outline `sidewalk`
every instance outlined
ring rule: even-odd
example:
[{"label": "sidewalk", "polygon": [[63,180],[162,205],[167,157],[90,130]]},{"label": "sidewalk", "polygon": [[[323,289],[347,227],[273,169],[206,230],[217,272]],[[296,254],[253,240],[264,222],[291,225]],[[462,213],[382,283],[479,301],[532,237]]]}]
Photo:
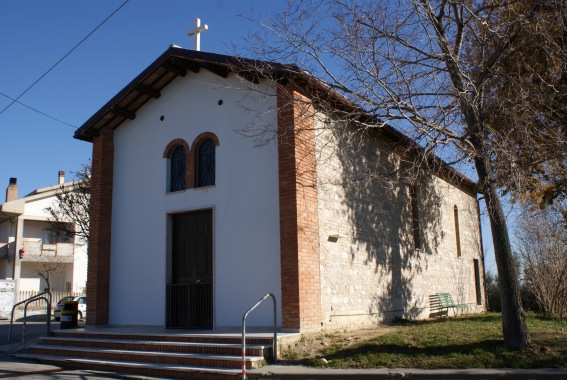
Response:
[{"label": "sidewalk", "polygon": [[[43,364],[16,358],[5,354],[0,354],[0,379],[50,380],[92,380],[121,379],[126,378],[115,374],[95,371],[77,370],[65,369],[55,366]],[[136,379],[134,376],[129,379]]]},{"label": "sidewalk", "polygon": [[[462,379],[471,380],[501,380],[505,379],[534,380],[567,380],[567,369],[470,369],[458,370],[386,369],[325,369],[294,366],[284,366],[276,365],[248,371],[248,379],[268,379],[272,380],[287,379],[342,379],[411,380],[431,380],[435,379],[448,380],[458,380]],[[114,379],[149,380],[155,378],[98,371],[65,369],[56,366],[43,364],[13,357],[6,354],[0,354],[0,379],[60,380],[99,380]]]},{"label": "sidewalk", "polygon": [[440,369],[436,370],[422,369],[390,369],[386,368],[374,369],[329,369],[292,366],[274,365],[248,371],[248,378],[261,380],[266,379],[274,380],[293,379],[361,379],[392,380],[404,379],[411,380],[432,380],[436,379],[447,380],[473,379],[477,380],[500,380],[504,379],[535,380],[567,380],[567,368],[555,369]]},{"label": "sidewalk", "polygon": [[[296,379],[344,379],[411,380],[431,380],[435,379],[448,380],[505,380],[509,379],[530,380],[567,380],[567,368],[553,369],[444,369],[436,370],[414,369],[389,369],[385,368],[373,369],[336,369],[278,365],[270,365],[257,369],[248,371],[248,378],[260,380],[268,379],[273,380]],[[14,344],[0,346],[0,380],[9,379],[55,380],[81,380],[130,379],[135,380],[148,379],[156,379],[140,376],[97,371],[64,369],[58,366],[48,365],[15,357],[9,354],[20,352],[22,343],[17,340]],[[29,344],[38,338],[30,337]],[[53,327],[57,329],[60,324],[54,323]]]}]

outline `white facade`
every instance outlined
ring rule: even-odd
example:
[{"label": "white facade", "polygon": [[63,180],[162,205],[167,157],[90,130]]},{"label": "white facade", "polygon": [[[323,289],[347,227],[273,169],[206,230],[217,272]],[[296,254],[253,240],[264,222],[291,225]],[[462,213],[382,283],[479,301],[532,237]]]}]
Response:
[{"label": "white facade", "polygon": [[[265,122],[275,124],[276,115],[267,111],[275,108],[275,95],[263,103],[250,99],[252,94],[245,90],[238,90],[241,84],[232,74],[226,80],[205,70],[174,80],[163,90],[160,98],[149,102],[137,112],[136,119],[126,122],[114,131],[114,161],[109,320],[110,325],[165,325],[166,311],[166,291],[170,214],[206,209],[213,209],[213,282],[213,323],[215,328],[239,326],[244,312],[267,292],[272,292],[281,300],[277,146],[273,144],[254,148],[252,139],[245,138],[235,131],[251,121],[252,116],[243,109],[241,102],[250,102],[260,113],[265,112]],[[217,136],[220,144],[216,149],[216,186],[190,189],[172,193],[167,192],[168,160],[162,157],[167,146],[173,139],[183,139],[190,145],[199,134],[210,131]],[[271,305],[267,303],[259,308],[249,319],[251,325],[270,326],[272,322]]]}]

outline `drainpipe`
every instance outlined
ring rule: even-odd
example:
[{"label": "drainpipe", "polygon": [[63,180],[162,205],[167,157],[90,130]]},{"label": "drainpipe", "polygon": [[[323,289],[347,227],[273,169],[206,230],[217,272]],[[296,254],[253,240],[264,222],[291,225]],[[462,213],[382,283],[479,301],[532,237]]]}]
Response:
[{"label": "drainpipe", "polygon": [[480,202],[484,198],[480,198],[479,199],[477,195],[477,209],[478,225],[478,229],[480,244],[480,257],[482,265],[482,272],[483,276],[482,281],[484,294],[485,306],[485,311],[488,311],[489,306],[488,301],[486,287],[486,275],[485,260],[483,242],[482,231],[481,208]]}]

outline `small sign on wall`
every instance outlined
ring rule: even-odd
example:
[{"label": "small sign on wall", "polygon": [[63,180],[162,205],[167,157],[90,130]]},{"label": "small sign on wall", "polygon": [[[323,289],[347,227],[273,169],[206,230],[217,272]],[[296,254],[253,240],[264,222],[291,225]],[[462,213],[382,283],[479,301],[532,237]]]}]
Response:
[{"label": "small sign on wall", "polygon": [[0,318],[10,318],[11,313],[15,300],[15,280],[0,280]]}]

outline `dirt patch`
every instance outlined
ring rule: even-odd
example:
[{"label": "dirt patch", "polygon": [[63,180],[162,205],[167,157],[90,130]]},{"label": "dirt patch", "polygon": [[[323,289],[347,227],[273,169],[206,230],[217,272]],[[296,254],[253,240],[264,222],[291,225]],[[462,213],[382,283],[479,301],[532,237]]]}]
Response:
[{"label": "dirt patch", "polygon": [[346,348],[357,345],[359,343],[390,332],[394,331],[396,327],[383,325],[378,327],[370,328],[347,330],[335,330],[323,331],[315,333],[304,333],[300,336],[280,343],[279,356],[282,361],[293,363],[300,362],[311,361],[322,358],[331,348]]}]

